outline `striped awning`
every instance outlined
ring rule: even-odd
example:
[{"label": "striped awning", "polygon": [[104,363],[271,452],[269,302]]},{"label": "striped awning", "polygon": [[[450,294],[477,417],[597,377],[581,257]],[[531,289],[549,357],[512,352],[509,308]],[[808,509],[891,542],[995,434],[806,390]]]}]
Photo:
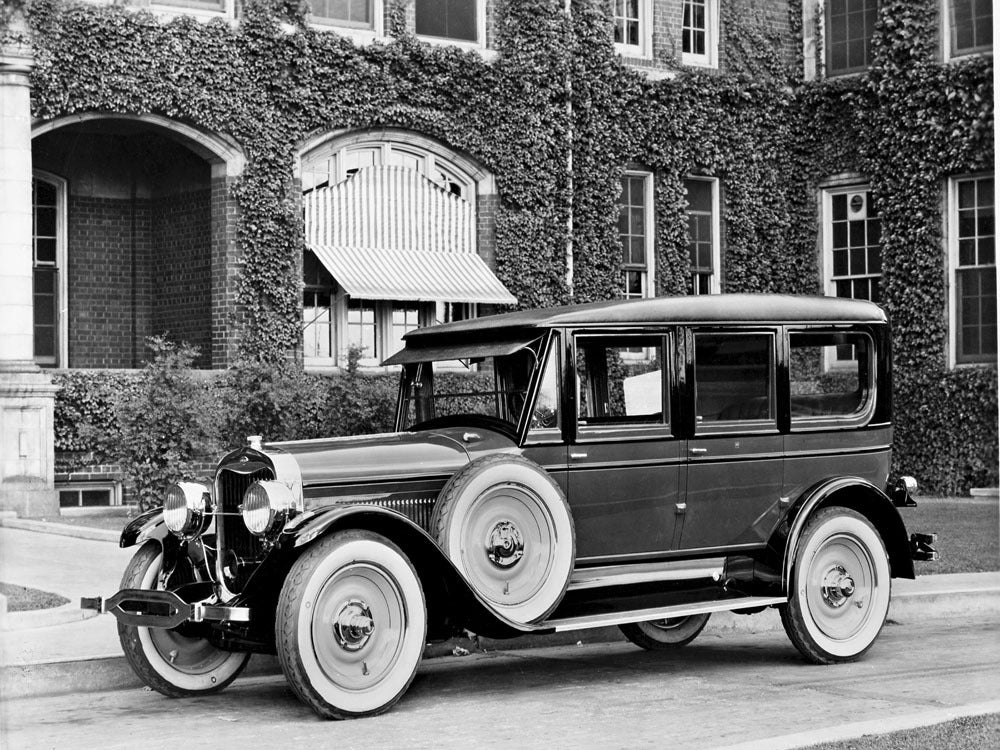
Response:
[{"label": "striped awning", "polygon": [[310,249],[349,295],[356,298],[415,301],[432,301],[501,304],[516,304],[516,299],[506,289],[477,254],[346,246],[310,245]]},{"label": "striped awning", "polygon": [[506,304],[517,303],[475,250],[475,213],[471,202],[436,185],[414,169],[388,165],[365,167],[338,185],[317,189],[304,196],[307,245],[346,292],[355,298]]}]

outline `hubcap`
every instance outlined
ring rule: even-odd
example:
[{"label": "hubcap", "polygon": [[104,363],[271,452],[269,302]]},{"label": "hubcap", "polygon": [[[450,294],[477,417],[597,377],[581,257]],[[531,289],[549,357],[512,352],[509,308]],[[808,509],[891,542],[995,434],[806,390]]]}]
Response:
[{"label": "hubcap", "polygon": [[487,555],[491,563],[499,569],[508,569],[515,565],[524,555],[524,544],[522,535],[516,526],[509,520],[504,520],[497,523],[489,533],[486,543]]},{"label": "hubcap", "polygon": [[855,592],[856,588],[854,579],[849,575],[844,567],[837,565],[828,570],[824,576],[821,589],[823,598],[827,605],[835,608],[843,606]]},{"label": "hubcap", "polygon": [[334,634],[339,644],[343,649],[353,652],[361,650],[371,637],[375,629],[375,625],[370,608],[364,602],[357,600],[352,600],[345,603],[336,617],[333,626]]}]

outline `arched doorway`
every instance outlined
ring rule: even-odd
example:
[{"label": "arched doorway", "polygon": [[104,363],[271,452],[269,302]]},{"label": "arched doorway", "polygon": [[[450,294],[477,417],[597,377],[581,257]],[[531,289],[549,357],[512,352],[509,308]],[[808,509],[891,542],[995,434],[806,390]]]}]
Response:
[{"label": "arched doorway", "polygon": [[232,299],[234,252],[231,241],[229,183],[243,170],[243,156],[235,145],[222,138],[162,117],[86,114],[35,124],[32,143],[34,216],[35,354],[38,365],[63,368],[134,368],[145,361],[144,338],[157,334],[198,346],[197,367],[224,367],[231,355],[228,316],[218,314],[226,299]]}]

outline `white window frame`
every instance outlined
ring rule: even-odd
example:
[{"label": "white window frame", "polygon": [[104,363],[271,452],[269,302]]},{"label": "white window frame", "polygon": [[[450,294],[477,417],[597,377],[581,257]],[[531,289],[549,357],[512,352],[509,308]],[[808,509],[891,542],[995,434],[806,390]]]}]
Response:
[{"label": "white window frame", "polygon": [[[820,230],[822,246],[822,287],[826,296],[836,297],[836,281],[834,277],[833,259],[832,198],[837,195],[867,192],[870,201],[871,185],[863,180],[855,179],[852,175],[852,179],[840,179],[834,184],[821,188],[821,215]],[[823,363],[824,371],[853,366],[851,362],[839,362],[831,359]],[[880,284],[885,275],[881,272],[877,274],[865,274],[863,278],[878,278]],[[850,278],[862,278],[862,276],[853,276]],[[867,214],[868,202],[865,207]]]},{"label": "white window frame", "polygon": [[[643,207],[644,221],[646,269],[642,294],[642,298],[651,298],[656,296],[655,289],[655,227],[654,194],[655,187],[654,176],[652,172],[641,170],[625,170],[622,177],[642,178],[644,183],[644,203]],[[624,274],[625,270],[623,266],[622,288],[624,297],[626,289]]]},{"label": "white window frame", "polygon": [[334,19],[330,19],[314,16],[310,13],[308,17],[309,26],[317,30],[334,32],[343,37],[351,39],[357,44],[366,45],[385,38],[384,20],[385,12],[384,0],[371,0],[373,25],[370,29],[341,23]]},{"label": "white window frame", "polygon": [[[953,0],[940,0],[940,8],[941,28],[940,35],[942,48],[941,49],[942,60],[963,59],[976,56],[993,54],[993,47],[973,50],[956,54],[952,52],[951,47],[954,33],[952,16]],[[994,30],[996,25],[994,21]]]},{"label": "white window frame", "polygon": [[[681,63],[690,66],[712,68],[718,68],[718,48],[720,32],[720,17],[719,0],[705,0],[706,13],[705,40],[705,54],[700,54],[681,52]],[[683,36],[683,13],[684,1],[681,5],[682,11],[681,32]],[[683,37],[679,49],[683,50]]]},{"label": "white window frame", "polygon": [[[623,57],[647,59],[653,59],[653,41],[652,37],[653,17],[653,0],[639,0],[638,9],[639,43],[635,45],[624,43],[614,43],[615,51]],[[614,25],[612,31],[612,40],[614,31]]]},{"label": "white window frame", "polygon": [[701,175],[687,175],[685,179],[705,182],[709,182],[711,186],[711,207],[712,241],[711,254],[713,272],[710,278],[710,294],[721,294],[721,217],[720,180],[716,177]]},{"label": "white window frame", "polygon": [[947,299],[948,341],[948,364],[950,368],[979,367],[985,364],[980,362],[958,362],[958,333],[957,328],[959,308],[958,289],[956,274],[959,267],[958,236],[958,184],[963,181],[993,176],[995,189],[995,176],[990,173],[976,173],[956,176],[949,178],[947,186],[945,221],[948,295]]},{"label": "white window frame", "polygon": [[[68,184],[66,180],[56,175],[35,168],[32,173],[33,178],[46,182],[56,188],[56,268],[58,304],[56,327],[57,345],[54,369],[69,367],[68,352],[68,270],[67,229],[68,225],[67,206]],[[32,264],[34,268],[34,247],[32,247]]]},{"label": "white window frame", "polygon": [[235,20],[235,0],[223,0],[219,9],[200,7],[188,7],[179,2],[174,4],[154,1],[150,2],[150,9],[159,16],[167,19],[184,16],[191,16],[206,20],[213,18],[223,18]]},{"label": "white window frame", "polygon": [[[436,45],[450,46],[483,52],[486,48],[486,0],[473,0],[476,6],[476,13],[477,39],[473,41],[417,34],[419,40]],[[416,32],[416,12],[414,0],[414,32]]]}]

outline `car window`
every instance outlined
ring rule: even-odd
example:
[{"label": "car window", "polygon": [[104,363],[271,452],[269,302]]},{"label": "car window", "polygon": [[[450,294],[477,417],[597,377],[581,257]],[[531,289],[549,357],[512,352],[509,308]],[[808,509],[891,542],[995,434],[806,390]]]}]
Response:
[{"label": "car window", "polygon": [[560,427],[561,423],[559,408],[559,359],[558,352],[553,349],[550,353],[538,389],[530,420],[530,430],[540,430]]},{"label": "car window", "polygon": [[576,341],[576,365],[578,380],[578,422],[582,427],[600,425],[659,424],[667,421],[664,406],[664,373],[663,338],[656,336],[579,336]]},{"label": "car window", "polygon": [[836,420],[860,415],[870,402],[873,342],[869,336],[860,332],[828,331],[794,331],[789,333],[790,355],[790,410],[793,423]]},{"label": "car window", "polygon": [[771,334],[711,333],[695,333],[695,364],[696,420],[698,424],[713,423],[774,421],[776,412],[774,386],[774,338]]}]

